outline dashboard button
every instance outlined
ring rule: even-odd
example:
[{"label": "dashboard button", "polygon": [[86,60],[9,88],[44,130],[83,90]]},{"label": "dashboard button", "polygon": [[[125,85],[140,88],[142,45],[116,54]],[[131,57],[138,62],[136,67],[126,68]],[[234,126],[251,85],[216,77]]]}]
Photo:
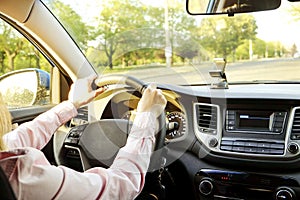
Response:
[{"label": "dashboard button", "polygon": [[231,110],[227,110],[227,113],[230,115],[235,115],[235,111]]},{"label": "dashboard button", "polygon": [[206,195],[210,195],[213,191],[213,187],[214,189],[212,182],[213,181],[207,180],[202,180],[199,185],[199,190],[201,194]]},{"label": "dashboard button", "polygon": [[268,143],[258,143],[257,147],[266,148],[270,148],[270,144]]},{"label": "dashboard button", "polygon": [[222,145],[221,148],[221,150],[230,151],[232,151],[232,146],[226,146]]},{"label": "dashboard button", "polygon": [[253,147],[246,147],[244,148],[245,152],[250,153],[256,153],[257,152],[257,148]]},{"label": "dashboard button", "polygon": [[299,145],[295,143],[290,143],[288,146],[288,151],[293,154],[294,154],[298,153],[299,149]]},{"label": "dashboard button", "polygon": [[233,115],[228,115],[227,118],[229,120],[235,120],[235,116]]},{"label": "dashboard button", "polygon": [[218,140],[215,138],[213,138],[209,140],[209,146],[212,147],[216,147],[218,144]]},{"label": "dashboard button", "polygon": [[271,144],[271,146],[270,147],[274,149],[284,149],[284,144]]},{"label": "dashboard button", "polygon": [[285,152],[283,150],[279,150],[271,149],[270,152],[270,154],[281,155]]},{"label": "dashboard button", "polygon": [[257,148],[257,153],[265,154],[269,154],[270,153],[270,149],[261,148]]},{"label": "dashboard button", "polygon": [[257,143],[255,142],[245,142],[245,147],[257,147]]},{"label": "dashboard button", "polygon": [[295,134],[291,136],[291,139],[295,140],[299,140],[300,139],[300,135],[299,134]]},{"label": "dashboard button", "polygon": [[275,122],[274,124],[274,128],[282,128],[282,124],[283,126],[282,122]]},{"label": "dashboard button", "polygon": [[282,128],[273,128],[272,131],[276,133],[280,133],[282,130]]},{"label": "dashboard button", "polygon": [[234,141],[233,145],[236,146],[245,146],[245,142],[241,141]]},{"label": "dashboard button", "polygon": [[245,148],[243,147],[238,146],[234,146],[232,149],[233,151],[240,152],[244,152],[245,150]]},{"label": "dashboard button", "polygon": [[233,145],[233,141],[226,140],[222,140],[221,143],[221,145]]}]

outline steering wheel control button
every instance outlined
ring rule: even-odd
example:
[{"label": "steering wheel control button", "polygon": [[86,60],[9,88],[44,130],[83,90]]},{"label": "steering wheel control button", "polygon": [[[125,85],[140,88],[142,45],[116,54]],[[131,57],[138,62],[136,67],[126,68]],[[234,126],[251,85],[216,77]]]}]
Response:
[{"label": "steering wheel control button", "polygon": [[288,151],[293,154],[295,154],[299,152],[299,145],[296,143],[290,143],[288,146]]},{"label": "steering wheel control button", "polygon": [[79,141],[79,139],[81,135],[85,128],[86,128],[87,124],[82,125],[78,126],[72,128],[69,133],[64,142],[64,144],[73,145],[77,145]]},{"label": "steering wheel control button", "polygon": [[199,184],[199,190],[201,194],[206,196],[210,195],[213,191],[213,185],[211,181],[212,180],[205,179],[203,181],[202,179],[200,183]]}]

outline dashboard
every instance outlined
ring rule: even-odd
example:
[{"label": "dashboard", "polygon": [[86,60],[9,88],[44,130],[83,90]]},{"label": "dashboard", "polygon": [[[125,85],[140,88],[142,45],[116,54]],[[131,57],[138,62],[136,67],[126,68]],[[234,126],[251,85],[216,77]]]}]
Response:
[{"label": "dashboard", "polygon": [[[171,199],[180,196],[178,190],[182,192],[182,198],[193,199],[293,199],[300,198],[300,174],[298,169],[300,165],[300,97],[297,93],[300,89],[300,84],[245,84],[241,85],[230,85],[228,89],[214,89],[209,86],[185,86],[159,85],[168,101],[165,111],[167,131],[165,140],[166,158],[166,167],[173,183],[166,182],[166,188],[169,188]],[[119,119],[132,120],[140,95],[128,87],[96,101],[93,106],[98,113],[89,112],[87,121],[94,119]]]}]

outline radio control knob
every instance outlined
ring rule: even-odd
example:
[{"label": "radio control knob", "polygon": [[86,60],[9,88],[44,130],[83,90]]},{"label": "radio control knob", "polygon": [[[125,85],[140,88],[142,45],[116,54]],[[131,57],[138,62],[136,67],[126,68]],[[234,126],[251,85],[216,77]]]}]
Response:
[{"label": "radio control knob", "polygon": [[201,194],[206,195],[206,196],[211,194],[213,190],[213,185],[211,181],[212,180],[205,179],[203,181],[202,179],[200,183],[199,184],[199,190]]},{"label": "radio control knob", "polygon": [[288,151],[293,154],[295,154],[299,151],[299,147],[298,144],[294,143],[290,143],[288,146]]},{"label": "radio control knob", "polygon": [[218,144],[218,140],[215,138],[211,138],[209,141],[209,146],[212,147],[216,147]]},{"label": "radio control knob", "polygon": [[278,189],[275,195],[275,200],[294,200],[294,191],[292,189],[288,188],[282,188]]}]

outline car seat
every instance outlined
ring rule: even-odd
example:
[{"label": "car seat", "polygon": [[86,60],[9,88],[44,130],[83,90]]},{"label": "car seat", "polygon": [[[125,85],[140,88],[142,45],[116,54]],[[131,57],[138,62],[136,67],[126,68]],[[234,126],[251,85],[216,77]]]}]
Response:
[{"label": "car seat", "polygon": [[16,200],[16,197],[12,188],[7,177],[2,168],[1,166],[0,169],[0,199],[3,200]]}]

